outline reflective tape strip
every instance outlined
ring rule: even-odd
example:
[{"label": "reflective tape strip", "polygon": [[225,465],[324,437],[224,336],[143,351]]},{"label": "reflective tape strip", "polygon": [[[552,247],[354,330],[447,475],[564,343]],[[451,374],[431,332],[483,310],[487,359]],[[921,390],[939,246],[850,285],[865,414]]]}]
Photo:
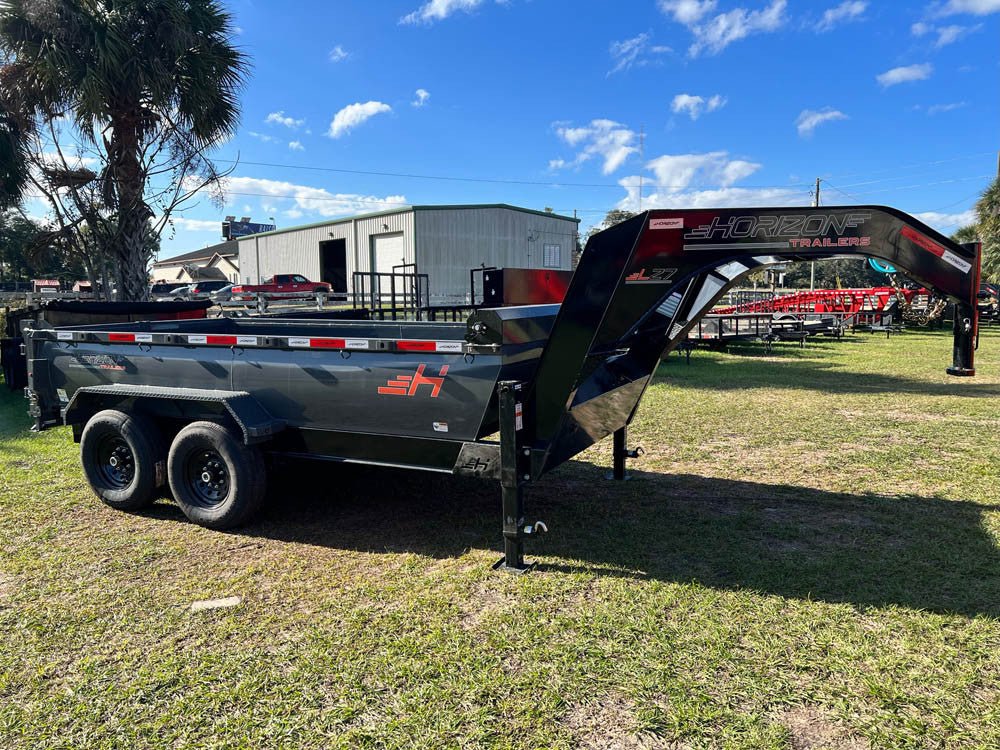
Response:
[{"label": "reflective tape strip", "polygon": [[236,344],[240,346],[258,346],[258,337],[252,336],[241,335],[236,337]]},{"label": "reflective tape strip", "polygon": [[396,340],[396,349],[402,351],[425,352],[432,352],[436,351],[436,342],[432,341],[400,340]]},{"label": "reflective tape strip", "polygon": [[206,335],[202,335],[187,335],[187,342],[190,344],[204,344],[208,343]]},{"label": "reflective tape strip", "polygon": [[74,332],[70,331],[57,331],[57,340],[70,340],[70,341],[74,339]]},{"label": "reflective tape strip", "polygon": [[153,339],[153,335],[150,333],[135,333],[135,341],[138,343],[152,343]]},{"label": "reflective tape strip", "polygon": [[303,337],[289,337],[287,340],[289,347],[304,348],[310,348],[310,339]]},{"label": "reflective tape strip", "polygon": [[368,340],[356,339],[345,339],[345,348],[350,349],[356,349],[365,350],[370,349],[370,343]]},{"label": "reflective tape strip", "polygon": [[463,346],[462,342],[452,341],[444,342],[438,341],[435,345],[435,351],[443,353],[461,353],[463,350]]},{"label": "reflective tape strip", "polygon": [[109,333],[108,338],[109,342],[126,343],[130,343],[135,341],[135,334],[131,333]]},{"label": "reflective tape strip", "polygon": [[345,339],[325,338],[310,338],[310,348],[317,348],[340,349],[345,348]]},{"label": "reflective tape strip", "polygon": [[225,345],[232,346],[237,344],[237,337],[232,335],[208,335],[207,338],[206,343],[212,345]]}]

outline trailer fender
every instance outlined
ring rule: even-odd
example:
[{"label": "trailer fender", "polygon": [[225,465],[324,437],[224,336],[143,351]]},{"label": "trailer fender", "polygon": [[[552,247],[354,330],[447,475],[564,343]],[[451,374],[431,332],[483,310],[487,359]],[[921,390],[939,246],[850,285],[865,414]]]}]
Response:
[{"label": "trailer fender", "polygon": [[67,425],[81,425],[99,410],[113,407],[126,401],[141,401],[148,404],[163,403],[189,402],[218,405],[227,413],[241,430],[245,445],[264,443],[286,427],[284,420],[273,418],[251,394],[243,391],[226,391],[120,384],[80,387],[62,410],[63,423]]}]

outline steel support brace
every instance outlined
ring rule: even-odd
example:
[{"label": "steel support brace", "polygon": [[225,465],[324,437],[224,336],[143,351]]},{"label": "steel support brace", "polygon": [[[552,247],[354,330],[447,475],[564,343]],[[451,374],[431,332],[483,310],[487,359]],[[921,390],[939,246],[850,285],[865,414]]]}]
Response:
[{"label": "steel support brace", "polygon": [[534,564],[525,564],[524,553],[525,522],[523,485],[528,477],[520,436],[523,425],[522,410],[522,383],[504,380],[498,384],[500,435],[500,479],[502,498],[504,557],[494,565],[495,569],[516,573],[525,573],[533,568]]}]

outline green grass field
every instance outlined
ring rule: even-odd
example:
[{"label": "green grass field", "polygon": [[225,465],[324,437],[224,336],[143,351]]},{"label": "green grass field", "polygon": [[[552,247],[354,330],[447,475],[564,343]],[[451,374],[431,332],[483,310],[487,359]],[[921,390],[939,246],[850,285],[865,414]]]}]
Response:
[{"label": "green grass field", "polygon": [[[627,484],[603,481],[611,459],[608,440],[528,489],[529,518],[546,520],[551,533],[528,549],[540,568],[524,578],[490,571],[500,549],[498,489],[490,483],[384,470],[296,466],[283,468],[262,521],[237,533],[212,532],[190,525],[167,501],[138,516],[103,507],[85,486],[68,429],[31,434],[22,398],[0,389],[0,747],[88,748],[179,747],[802,748],[990,748],[1000,746],[1000,441],[1000,332],[986,330],[974,380],[949,380],[950,336],[928,332],[778,346],[773,357],[752,346],[730,354],[698,353],[664,363],[630,434],[646,451]],[[191,612],[195,600],[242,596],[238,607]]]}]

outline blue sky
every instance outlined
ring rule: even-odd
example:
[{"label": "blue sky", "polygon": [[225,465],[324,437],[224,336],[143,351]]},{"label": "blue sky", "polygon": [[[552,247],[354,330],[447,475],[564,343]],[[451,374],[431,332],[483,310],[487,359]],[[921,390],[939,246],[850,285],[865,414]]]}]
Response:
[{"label": "blue sky", "polygon": [[239,135],[216,152],[221,167],[240,160],[228,182],[226,202],[220,210],[206,198],[184,212],[164,235],[161,258],[219,241],[218,224],[226,213],[288,226],[404,204],[503,202],[581,216],[584,231],[613,207],[638,209],[640,176],[643,208],[722,205],[808,205],[813,181],[820,176],[823,203],[884,203],[917,214],[946,233],[969,221],[974,200],[996,172],[1000,122],[1000,0],[916,0],[912,2],[757,0],[628,0],[619,3],[543,0],[406,0],[351,2],[232,0],[238,43],[254,60]]}]

